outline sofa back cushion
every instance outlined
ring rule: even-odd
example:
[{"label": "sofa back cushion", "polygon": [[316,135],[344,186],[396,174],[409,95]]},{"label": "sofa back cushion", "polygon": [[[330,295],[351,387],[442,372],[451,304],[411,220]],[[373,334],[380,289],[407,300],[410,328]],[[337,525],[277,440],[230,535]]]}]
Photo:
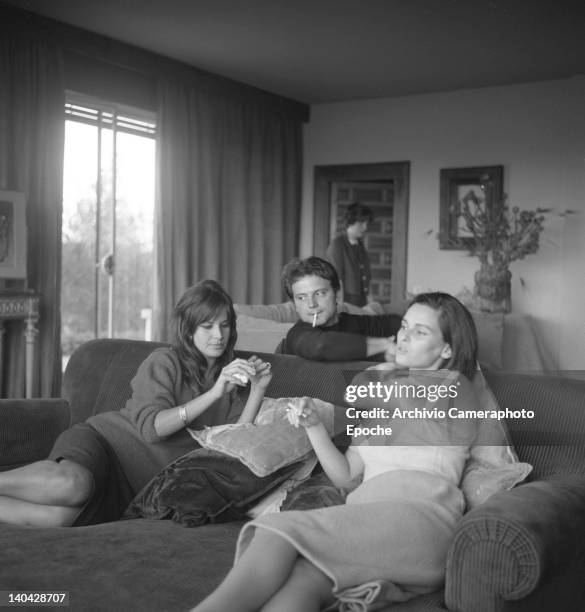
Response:
[{"label": "sofa back cushion", "polygon": [[70,420],[70,408],[66,400],[60,399],[4,399],[0,400],[0,471],[15,468],[30,462],[46,458],[59,434],[69,426]]},{"label": "sofa back cushion", "polygon": [[71,424],[84,421],[89,417],[99,413],[111,410],[118,410],[124,406],[131,393],[130,383],[142,361],[155,349],[165,345],[161,343],[122,339],[97,339],[88,342],[79,347],[70,358],[63,377],[62,392],[63,397],[68,400],[71,408]]},{"label": "sofa back cushion", "polygon": [[[538,478],[556,473],[585,472],[585,381],[546,375],[493,372],[487,371],[485,376],[501,407],[513,411],[530,410],[534,412],[534,419],[507,419],[507,425],[520,460],[532,464],[534,468],[533,477]],[[68,364],[63,381],[63,395],[71,406],[71,423],[82,421],[94,414],[123,407],[131,392],[130,382],[141,362],[156,348],[164,345],[160,343],[118,339],[99,339],[88,342],[75,351]],[[258,353],[261,358],[271,362],[274,376],[267,391],[267,396],[276,398],[302,396],[316,397],[338,406],[347,406],[344,397],[345,389],[357,372],[371,366],[371,362],[319,362],[309,361],[295,356]],[[237,355],[246,358],[252,353],[237,350]]]},{"label": "sofa back cushion", "polygon": [[[131,381],[143,360],[155,349],[165,345],[161,343],[122,339],[98,339],[87,342],[76,350],[69,360],[63,379],[63,396],[71,405],[71,423],[80,422],[95,414],[110,410],[120,410],[131,395]],[[367,362],[344,363],[308,361],[295,356],[255,353],[272,364],[274,376],[267,392],[268,397],[310,396],[319,398],[337,405],[345,405],[344,391],[357,371],[361,370],[372,364]],[[253,354],[248,351],[236,351],[236,355],[245,358]]]},{"label": "sofa back cushion", "polygon": [[237,319],[237,331],[238,335],[236,345],[236,349],[267,353],[272,353],[277,352],[276,348],[283,340],[294,323],[288,322],[279,322],[269,319],[257,318],[242,314],[238,314]]},{"label": "sofa back cushion", "polygon": [[517,453],[520,460],[532,464],[534,468],[532,478],[536,479],[559,473],[585,473],[585,381],[550,375],[486,372],[485,376],[500,405],[500,410],[521,411],[532,411],[535,418],[509,418],[506,422]]}]

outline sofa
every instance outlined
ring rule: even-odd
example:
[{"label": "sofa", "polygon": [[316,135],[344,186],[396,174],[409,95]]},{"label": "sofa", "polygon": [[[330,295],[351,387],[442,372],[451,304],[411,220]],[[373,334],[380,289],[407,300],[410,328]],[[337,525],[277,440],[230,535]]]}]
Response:
[{"label": "sofa", "polygon": [[[529,423],[507,423],[520,459],[534,465],[530,481],[492,496],[484,503],[466,514],[461,520],[447,558],[445,589],[391,607],[395,612],[438,611],[476,612],[578,610],[585,601],[585,382],[559,376],[517,374],[489,371],[485,375],[501,405],[513,410],[531,409],[537,416]],[[0,524],[0,591],[68,591],[71,611],[182,611],[197,603],[219,583],[231,565],[241,520],[186,528],[172,521],[140,518],[84,527],[43,529]],[[61,399],[0,400],[0,470],[8,469],[46,457],[56,436],[67,427],[101,411],[121,408],[130,393],[130,381],[141,361],[160,344],[152,342],[116,339],[98,339],[84,344],[73,354],[65,371]],[[267,394],[272,397],[308,395],[342,406],[349,372],[372,364],[314,363],[289,355],[261,354],[262,358],[271,362],[274,375]]]}]

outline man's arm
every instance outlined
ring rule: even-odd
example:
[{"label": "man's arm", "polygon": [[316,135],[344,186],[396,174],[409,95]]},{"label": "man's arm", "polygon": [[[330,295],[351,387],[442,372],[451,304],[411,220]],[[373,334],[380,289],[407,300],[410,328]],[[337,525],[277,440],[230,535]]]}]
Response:
[{"label": "man's arm", "polygon": [[383,337],[387,338],[391,336],[396,336],[401,326],[403,316],[395,314],[385,314],[383,315],[353,315],[347,324],[352,326],[352,330],[367,337]]},{"label": "man's arm", "polygon": [[393,343],[393,336],[388,338],[384,337],[366,337],[366,354],[369,358],[369,356],[376,355],[382,353],[386,353],[391,347]]},{"label": "man's arm", "polygon": [[345,315],[342,323],[348,330],[363,335],[366,339],[366,353],[367,357],[384,354],[393,349],[395,337],[401,325],[402,319],[401,315],[390,314],[386,315]]}]

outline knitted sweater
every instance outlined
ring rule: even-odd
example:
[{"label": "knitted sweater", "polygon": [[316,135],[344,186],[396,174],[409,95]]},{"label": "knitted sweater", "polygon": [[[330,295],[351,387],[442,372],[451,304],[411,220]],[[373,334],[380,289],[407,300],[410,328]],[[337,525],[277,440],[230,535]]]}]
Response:
[{"label": "knitted sweater", "polygon": [[[132,396],[122,410],[102,413],[88,419],[88,423],[104,436],[115,452],[133,489],[137,492],[166,465],[198,446],[185,428],[166,438],[160,438],[155,432],[154,423],[157,412],[181,405],[196,397],[197,393],[184,381],[178,357],[172,348],[159,348],[147,357],[138,370],[132,382]],[[189,425],[193,428],[236,422],[243,409],[243,405],[236,392],[223,396]]]}]

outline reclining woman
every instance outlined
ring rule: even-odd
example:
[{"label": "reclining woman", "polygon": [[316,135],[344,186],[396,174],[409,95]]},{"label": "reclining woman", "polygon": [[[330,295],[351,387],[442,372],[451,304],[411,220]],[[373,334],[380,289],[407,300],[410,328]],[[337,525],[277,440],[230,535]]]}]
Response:
[{"label": "reclining woman", "polygon": [[[446,556],[457,521],[463,514],[465,503],[459,485],[469,450],[477,434],[477,421],[436,417],[407,420],[393,418],[391,439],[354,439],[344,455],[334,446],[309,399],[304,398],[299,422],[304,427],[325,472],[338,488],[352,489],[343,505],[311,510],[289,511],[264,515],[246,524],[240,533],[234,566],[216,590],[194,608],[195,612],[219,612],[225,610],[276,612],[315,611],[323,609],[369,582],[380,581],[391,601],[402,601],[419,594],[436,590],[443,583]],[[470,382],[476,372],[477,334],[471,315],[459,301],[445,293],[430,293],[416,296],[404,316],[397,337],[395,358],[397,367],[407,369],[401,378],[387,372],[362,372],[356,379],[367,382],[369,376],[380,376],[384,382],[423,385],[430,399],[441,383],[451,392],[433,403],[439,412],[453,405],[454,389],[457,407],[475,408],[477,399]],[[410,400],[390,403],[407,407],[425,405],[425,400]],[[369,404],[380,406],[380,399]],[[356,487],[356,478],[363,481]]]},{"label": "reclining woman", "polygon": [[[242,423],[254,420],[272,376],[269,364],[253,356],[250,360],[234,359],[233,350],[237,338],[235,314],[231,298],[216,281],[205,280],[187,289],[174,308],[175,339],[172,347],[157,349],[141,364],[132,382],[132,396],[121,410],[98,414],[62,433],[56,441],[48,459],[0,474],[0,522],[36,526],[79,526],[117,520],[140,489],[166,465],[195,448],[196,444],[186,429],[237,422]],[[250,390],[245,406],[237,393],[237,387],[246,386],[249,380]]]}]

